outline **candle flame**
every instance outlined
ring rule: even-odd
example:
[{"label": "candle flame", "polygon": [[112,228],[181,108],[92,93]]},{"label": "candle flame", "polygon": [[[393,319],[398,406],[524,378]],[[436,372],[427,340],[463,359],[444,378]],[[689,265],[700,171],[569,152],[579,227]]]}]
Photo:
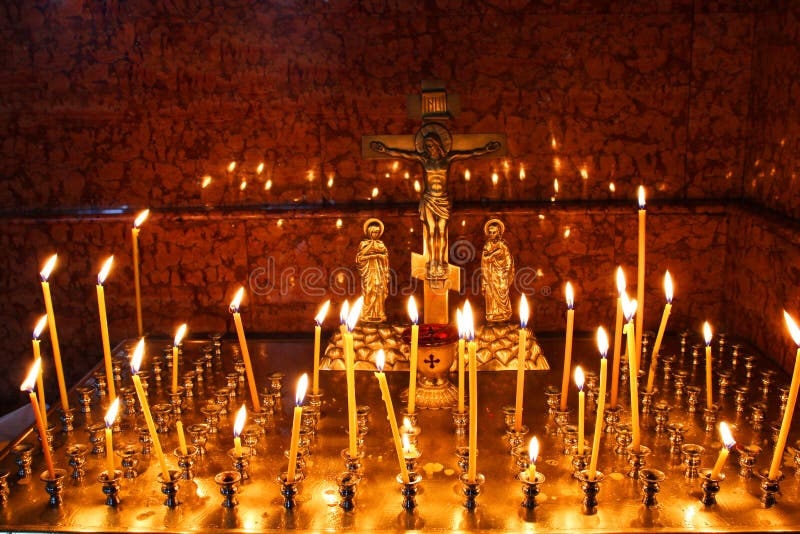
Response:
[{"label": "candle flame", "polygon": [[142,361],[144,353],[144,338],[142,337],[137,344],[134,350],[133,355],[131,359],[131,370],[133,374],[137,374],[140,368]]},{"label": "candle flame", "polygon": [[316,326],[321,326],[327,315],[329,308],[330,304],[330,300],[326,300],[328,301],[324,302],[314,319]]},{"label": "candle flame", "polygon": [[403,433],[402,438],[402,444],[403,450],[405,453],[409,453],[411,451],[411,447],[409,435],[407,433]]},{"label": "candle flame", "polygon": [[383,349],[382,348],[378,350],[376,357],[376,366],[379,372],[383,372],[383,370],[385,363],[385,354]]},{"label": "candle flame", "polygon": [[346,324],[348,315],[349,313],[349,303],[347,299],[346,298],[342,304],[342,305],[339,318],[340,318],[340,324]]},{"label": "candle flame", "polygon": [[308,386],[308,376],[305,372],[298,380],[296,391],[296,395],[295,400],[296,402],[296,406],[301,406],[304,400]]},{"label": "candle flame", "polygon": [[626,289],[626,281],[624,271],[620,265],[617,270],[616,277],[616,281],[618,292],[621,295]]},{"label": "candle flame", "polygon": [[145,221],[149,215],[149,209],[145,209],[139,213],[135,219],[134,224],[134,228],[139,228]]},{"label": "candle flame", "polygon": [[38,339],[47,324],[47,320],[48,318],[47,314],[43,314],[37,322],[34,329],[33,334],[33,339]]},{"label": "candle flame", "polygon": [[638,303],[636,299],[630,300],[628,296],[627,297],[627,292],[622,292],[622,301],[623,313],[627,321],[631,321],[636,313],[638,307]]},{"label": "candle flame", "polygon": [[520,317],[520,328],[526,328],[529,317],[529,308],[528,304],[527,299],[523,294],[520,301],[519,315]]},{"label": "candle flame", "polygon": [[704,321],[703,329],[704,339],[707,346],[710,345],[712,338],[712,332],[710,324],[706,321],[705,323]]},{"label": "candle flame", "polygon": [[597,346],[602,358],[605,358],[607,355],[609,344],[608,335],[603,327],[598,327],[597,334]]},{"label": "candle flame", "polygon": [[728,425],[724,422],[721,422],[719,426],[719,432],[725,448],[730,449],[735,446],[736,442],[733,437]]},{"label": "candle flame", "polygon": [[573,309],[574,305],[574,292],[571,283],[567,282],[565,291],[566,295],[566,301],[568,309]]},{"label": "candle flame", "polygon": [[467,341],[473,341],[475,333],[474,328],[474,322],[471,307],[468,300],[466,300],[463,309],[462,313],[462,317],[464,324],[464,336]]},{"label": "candle flame", "polygon": [[672,278],[668,270],[667,270],[665,274],[664,281],[664,286],[666,298],[667,302],[671,304],[673,299],[673,287]]},{"label": "candle flame", "polygon": [[529,457],[530,463],[535,464],[538,458],[539,454],[539,444],[538,440],[535,436],[530,439],[529,445]]},{"label": "candle flame", "polygon": [[411,421],[408,417],[404,417],[403,420],[403,428],[406,433],[411,432],[413,428]]},{"label": "candle flame", "polygon": [[40,273],[41,280],[46,283],[55,265],[57,258],[57,254],[53,254],[47,261]]},{"label": "candle flame", "polygon": [[234,437],[238,437],[241,433],[245,424],[247,416],[247,413],[245,404],[242,404],[241,408],[237,412],[234,425],[233,430]]},{"label": "candle flame", "polygon": [[98,285],[102,285],[105,281],[105,280],[108,275],[110,270],[113,263],[114,256],[112,254],[105,262],[101,270],[98,275],[97,282],[98,280]]},{"label": "candle flame", "polygon": [[796,323],[786,310],[784,310],[784,316],[786,324],[790,332],[792,338],[796,345],[800,346],[800,330]]},{"label": "candle flame", "polygon": [[412,294],[409,298],[407,305],[407,311],[412,324],[418,324],[419,317],[416,303],[414,298]]},{"label": "candle flame", "polygon": [[181,343],[187,331],[187,324],[185,323],[181,325],[180,326],[177,331],[174,340],[174,345],[178,347]]},{"label": "candle flame", "polygon": [[646,205],[645,202],[645,190],[643,186],[640,186],[638,190],[638,199],[639,209],[644,210]]},{"label": "candle flame", "polygon": [[24,381],[21,385],[20,388],[21,391],[25,391],[29,393],[33,392],[36,382],[38,376],[41,368],[41,358],[37,358],[34,363]]},{"label": "candle flame", "polygon": [[584,373],[581,367],[577,366],[575,370],[574,375],[575,382],[579,390],[583,390],[585,379]]},{"label": "candle flame", "polygon": [[360,296],[354,304],[350,310],[348,315],[346,324],[347,326],[348,332],[352,332],[357,324],[363,306],[364,298],[363,296]]},{"label": "candle flame", "polygon": [[119,406],[120,397],[117,397],[112,404],[111,404],[106,412],[104,419],[106,427],[108,428],[112,427],[117,417]]},{"label": "candle flame", "polygon": [[239,310],[241,302],[243,297],[244,292],[244,288],[242,285],[239,289],[235,295],[229,306],[229,310],[233,313],[237,313]]},{"label": "candle flame", "polygon": [[459,338],[465,338],[463,323],[464,321],[462,312],[460,308],[457,308],[456,313],[456,318],[458,334]]}]

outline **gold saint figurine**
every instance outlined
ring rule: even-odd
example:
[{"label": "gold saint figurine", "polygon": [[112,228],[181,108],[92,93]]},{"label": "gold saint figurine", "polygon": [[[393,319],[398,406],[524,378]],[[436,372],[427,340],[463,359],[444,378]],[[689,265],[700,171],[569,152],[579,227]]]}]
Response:
[{"label": "gold saint figurine", "polygon": [[380,238],[384,231],[384,225],[379,219],[370,218],[363,225],[364,238],[360,242],[355,261],[361,277],[364,300],[360,318],[362,321],[375,323],[386,321],[385,302],[388,293],[389,275],[389,263],[388,250]]},{"label": "gold saint figurine", "polygon": [[484,226],[484,230],[487,240],[484,245],[481,258],[481,290],[485,297],[485,312],[487,322],[505,322],[511,318],[512,312],[509,294],[509,290],[514,278],[515,271],[513,258],[505,241],[502,236],[505,230],[503,222],[498,219],[490,219]]}]

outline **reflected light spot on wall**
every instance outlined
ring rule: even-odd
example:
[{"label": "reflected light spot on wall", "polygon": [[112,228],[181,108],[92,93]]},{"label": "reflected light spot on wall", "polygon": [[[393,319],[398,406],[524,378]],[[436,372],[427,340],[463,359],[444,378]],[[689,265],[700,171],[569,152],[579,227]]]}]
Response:
[{"label": "reflected light spot on wall", "polygon": [[564,238],[569,238],[571,233],[571,230],[568,226],[564,231]]},{"label": "reflected light spot on wall", "polygon": [[553,150],[557,149],[557,142],[555,137],[553,135],[551,138],[551,146]]},{"label": "reflected light spot on wall", "polygon": [[337,229],[341,229],[343,225],[343,223],[342,219],[337,219],[335,225]]},{"label": "reflected light spot on wall", "polygon": [[543,220],[545,219],[545,215],[543,214],[539,214],[538,216],[539,220]]},{"label": "reflected light spot on wall", "polygon": [[242,180],[239,187],[240,189],[240,191],[244,191],[247,187],[247,182],[246,180]]},{"label": "reflected light spot on wall", "polygon": [[504,160],[503,162],[503,166],[506,171],[508,171],[510,167],[508,160]]},{"label": "reflected light spot on wall", "polygon": [[371,195],[372,198],[376,198],[379,194],[379,189],[376,187],[375,186],[372,190]]},{"label": "reflected light spot on wall", "polygon": [[524,167],[520,167],[519,176],[520,181],[525,180],[526,176],[525,170]]},{"label": "reflected light spot on wall", "polygon": [[268,191],[271,190],[273,183],[271,179],[268,179],[265,184],[265,185],[264,189]]},{"label": "reflected light spot on wall", "polygon": [[310,182],[314,181],[315,177],[315,174],[313,170],[308,170],[306,176],[307,180]]},{"label": "reflected light spot on wall", "polygon": [[257,167],[256,172],[256,173],[260,175],[263,171],[264,167],[264,163],[262,162],[261,161]]},{"label": "reflected light spot on wall", "polygon": [[465,227],[466,223],[466,220],[464,219],[462,219],[461,224],[462,227]]},{"label": "reflected light spot on wall", "polygon": [[232,172],[235,170],[236,166],[236,161],[232,161],[228,164],[227,168],[228,172]]},{"label": "reflected light spot on wall", "polygon": [[582,167],[580,170],[580,174],[582,178],[582,179],[587,180],[589,176],[588,173],[588,171],[586,167]]},{"label": "reflected light spot on wall", "polygon": [[497,185],[499,180],[499,177],[497,173],[493,173],[491,178],[493,185]]},{"label": "reflected light spot on wall", "polygon": [[394,161],[392,165],[392,171],[395,172],[397,171],[399,167],[399,163],[398,161]]},{"label": "reflected light spot on wall", "polygon": [[334,176],[332,175],[330,175],[327,181],[327,186],[328,188],[332,188],[334,184]]},{"label": "reflected light spot on wall", "polygon": [[556,157],[554,157],[553,162],[554,169],[557,171],[559,171],[561,167],[561,162],[560,158]]},{"label": "reflected light spot on wall", "polygon": [[281,218],[282,219],[278,219],[277,223],[276,223],[279,228],[283,226],[284,222],[285,221]]},{"label": "reflected light spot on wall", "polygon": [[614,182],[610,182],[609,185],[609,189],[612,193],[615,192],[616,188]]},{"label": "reflected light spot on wall", "polygon": [[209,175],[205,175],[202,179],[201,184],[201,188],[205,189],[206,188],[212,183],[212,177]]},{"label": "reflected light spot on wall", "polygon": [[414,188],[416,192],[420,192],[421,190],[421,186],[419,180],[415,180],[414,183]]},{"label": "reflected light spot on wall", "polygon": [[471,178],[471,174],[469,170],[466,170],[464,174],[464,177],[465,181],[469,182]]},{"label": "reflected light spot on wall", "polygon": [[389,177],[390,179],[390,173],[385,173],[384,177],[388,179]]},{"label": "reflected light spot on wall", "polygon": [[404,177],[407,181],[410,177],[410,176],[409,172],[405,172],[404,175]]}]

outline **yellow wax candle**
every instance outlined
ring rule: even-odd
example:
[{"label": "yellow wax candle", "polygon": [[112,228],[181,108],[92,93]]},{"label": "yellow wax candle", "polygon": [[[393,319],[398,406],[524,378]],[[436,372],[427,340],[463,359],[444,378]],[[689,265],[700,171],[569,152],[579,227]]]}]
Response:
[{"label": "yellow wax candle", "polygon": [[[49,427],[47,415],[47,409],[44,389],[43,384],[43,370],[41,364],[36,378],[38,393],[38,400],[39,408],[45,428]],[[40,344],[39,337],[44,327],[47,323],[47,316],[45,315],[40,318],[34,330],[32,344],[34,361],[38,360],[41,356],[40,349]]]},{"label": "yellow wax candle", "polygon": [[581,456],[584,452],[584,440],[585,430],[584,426],[585,412],[585,392],[583,391],[584,381],[584,374],[580,366],[577,366],[575,372],[575,381],[579,391],[578,400],[579,411],[578,414],[578,432],[577,453]]},{"label": "yellow wax candle", "polygon": [[319,363],[321,339],[321,326],[327,314],[331,300],[327,300],[322,306],[315,318],[314,337],[314,352],[313,369],[312,392],[315,395],[319,394]]},{"label": "yellow wax candle", "polygon": [[241,407],[237,412],[234,424],[233,432],[234,436],[234,450],[236,455],[240,457],[243,456],[243,450],[240,436],[245,424],[247,416],[246,406],[243,403]]},{"label": "yellow wax candle", "polygon": [[706,371],[706,391],[707,409],[711,410],[713,407],[713,390],[712,367],[712,358],[711,347],[712,331],[709,323],[705,322],[703,327],[705,343],[706,343],[705,355]]},{"label": "yellow wax candle", "polygon": [[342,304],[340,312],[340,333],[343,339],[347,329],[347,320],[349,313],[349,302],[345,299]]},{"label": "yellow wax candle", "polygon": [[176,428],[178,436],[179,442],[179,447],[182,455],[188,455],[188,449],[185,436],[182,420],[176,420]]},{"label": "yellow wax candle", "polygon": [[105,426],[106,458],[108,478],[113,478],[115,469],[114,459],[113,436],[112,428],[117,416],[119,405],[119,399],[115,399],[110,406],[107,411],[104,418]]},{"label": "yellow wax candle", "polygon": [[158,459],[163,479],[166,480],[171,480],[166,461],[148,404],[147,397],[145,393],[138,373],[144,353],[144,338],[141,338],[137,344],[131,362],[132,380],[139,399],[142,410],[152,442],[152,448]]},{"label": "yellow wax candle", "polygon": [[109,398],[112,403],[116,398],[109,337],[108,325],[103,284],[109,272],[115,256],[112,255],[107,259],[98,275],[96,290],[98,303],[99,317],[101,329],[101,337]]},{"label": "yellow wax candle", "polygon": [[360,297],[354,304],[348,315],[346,324],[347,330],[344,337],[345,345],[346,380],[347,384],[348,414],[349,455],[353,458],[357,457],[358,452],[357,447],[357,410],[354,381],[355,380],[354,367],[355,353],[354,355],[353,335],[352,333],[360,316],[361,310],[363,303],[363,297]]},{"label": "yellow wax candle", "polygon": [[404,483],[409,483],[410,480],[405,461],[405,457],[391,397],[383,368],[385,361],[385,355],[383,349],[379,349],[376,359],[376,367],[379,369],[374,374],[378,380],[381,393],[387,411],[387,415],[390,425],[393,439],[400,468],[401,477]]},{"label": "yellow wax candle", "polygon": [[415,413],[416,390],[417,374],[418,342],[419,329],[418,322],[418,312],[414,298],[411,296],[408,301],[407,310],[412,323],[411,330],[411,341],[409,365],[410,374],[409,379],[409,390],[407,411],[411,414]]},{"label": "yellow wax candle", "polygon": [[600,381],[600,386],[598,397],[598,406],[590,460],[590,465],[587,473],[589,480],[595,480],[596,476],[599,451],[600,439],[603,433],[602,428],[604,416],[606,384],[607,380],[607,362],[608,340],[607,335],[604,329],[600,326],[597,333],[597,343],[601,358]]},{"label": "yellow wax candle", "polygon": [[229,307],[232,313],[245,367],[246,374],[251,400],[255,411],[260,412],[260,404],[253,370],[241,317],[239,313],[239,308],[245,288],[241,287],[236,294]]},{"label": "yellow wax candle", "polygon": [[622,334],[623,323],[622,294],[626,289],[626,281],[621,265],[617,271],[616,280],[618,292],[615,324],[614,337],[614,341],[611,385],[610,402],[610,408],[617,408],[619,384],[619,374],[621,358]]},{"label": "yellow wax candle", "polygon": [[636,318],[636,340],[635,347],[636,351],[637,367],[639,367],[641,360],[644,311],[645,285],[645,254],[646,218],[645,191],[643,186],[640,186],[638,192],[638,202],[639,206],[638,219],[638,260],[637,283],[637,299],[639,312]]},{"label": "yellow wax candle", "polygon": [[291,432],[287,478],[288,481],[294,481],[296,473],[296,468],[299,439],[299,434],[302,424],[302,414],[303,410],[302,406],[308,385],[308,376],[304,373],[298,381],[296,392],[296,404],[293,414],[293,422]]},{"label": "yellow wax candle", "polygon": [[46,425],[44,424],[34,391],[36,379],[40,372],[41,362],[41,358],[35,359],[35,361],[25,380],[21,385],[20,390],[28,393],[30,402],[32,406],[37,427],[42,440],[42,449],[50,478],[55,478],[55,472],[51,453],[47,441]]},{"label": "yellow wax candle", "polygon": [[666,272],[664,282],[665,293],[667,302],[663,311],[662,318],[653,348],[646,390],[649,394],[653,392],[654,377],[660,348],[671,311],[673,294],[673,289],[671,277],[668,270]]},{"label": "yellow wax candle", "polygon": [[725,422],[720,422],[719,429],[723,444],[716,462],[711,472],[710,477],[711,479],[715,479],[720,473],[729,454],[730,449],[735,445],[735,441],[732,436],[730,430]]},{"label": "yellow wax candle", "polygon": [[53,254],[46,263],[40,274],[46,313],[47,315],[56,373],[59,390],[61,405],[63,410],[69,410],[68,393],[66,387],[64,376],[56,324],[51,295],[48,279],[55,265],[57,255]]},{"label": "yellow wax candle", "polygon": [[527,337],[526,327],[529,316],[529,310],[527,300],[523,294],[520,303],[520,323],[518,349],[518,361],[515,410],[515,431],[520,432],[522,428],[523,402],[525,375],[525,361]]},{"label": "yellow wax candle", "polygon": [[478,409],[477,386],[477,373],[476,344],[474,340],[474,325],[472,312],[468,301],[466,301],[464,306],[463,315],[468,342],[467,345],[469,360],[469,395],[470,399],[469,410],[468,461],[468,474],[467,478],[470,483],[475,482],[477,475],[477,419]]},{"label": "yellow wax candle", "polygon": [[783,417],[778,439],[776,443],[775,448],[768,475],[770,479],[777,479],[784,450],[786,444],[800,386],[800,329],[790,315],[784,309],[784,318],[794,343],[798,346],[790,388],[789,396]]},{"label": "yellow wax candle", "polygon": [[636,356],[635,341],[635,329],[633,318],[637,311],[637,300],[629,301],[627,295],[623,293],[623,307],[627,323],[625,327],[630,375],[631,415],[632,439],[631,445],[633,451],[638,453],[640,451],[641,441],[639,418],[638,379],[638,372],[639,368]]},{"label": "yellow wax candle", "polygon": [[567,408],[568,388],[571,363],[574,317],[574,296],[571,283],[567,281],[566,288],[566,300],[568,308],[567,314],[566,340],[564,358],[564,365],[562,375],[562,384],[560,410],[564,412]]},{"label": "yellow wax candle", "polygon": [[132,236],[133,260],[134,270],[135,296],[138,334],[139,338],[143,336],[143,328],[141,302],[140,264],[139,255],[138,238],[140,227],[144,222],[149,214],[149,209],[139,213],[136,218],[131,232]]},{"label": "yellow wax candle", "polygon": [[464,413],[465,409],[465,392],[464,383],[465,367],[464,363],[465,355],[465,342],[463,326],[463,319],[461,310],[457,308],[457,323],[459,335],[458,346],[458,363],[457,367],[458,371],[458,413]]},{"label": "yellow wax candle", "polygon": [[536,462],[538,458],[539,452],[539,444],[538,440],[535,436],[530,439],[529,445],[529,466],[527,470],[527,476],[529,481],[535,481],[536,477]]},{"label": "yellow wax candle", "polygon": [[172,351],[172,361],[173,365],[172,382],[172,390],[174,394],[178,391],[178,379],[179,357],[179,347],[187,331],[187,326],[184,322],[178,329],[175,336]]}]

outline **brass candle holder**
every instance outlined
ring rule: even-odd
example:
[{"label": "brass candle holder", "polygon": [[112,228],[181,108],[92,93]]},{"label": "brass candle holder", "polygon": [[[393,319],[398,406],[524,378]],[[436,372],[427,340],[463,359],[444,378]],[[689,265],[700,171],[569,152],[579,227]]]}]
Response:
[{"label": "brass candle holder", "polygon": [[122,471],[116,470],[112,474],[107,471],[103,471],[98,477],[98,481],[102,484],[102,491],[105,496],[105,505],[116,507],[120,502],[119,491],[120,493],[120,482],[123,476]]},{"label": "brass candle holder", "polygon": [[8,482],[9,471],[2,471],[0,474],[0,507],[4,507],[7,505],[10,493],[10,488]]},{"label": "brass candle holder", "polygon": [[621,456],[627,454],[627,449],[632,441],[632,431],[630,425],[626,424],[617,425],[617,431],[615,439],[616,445],[614,449],[615,454]]},{"label": "brass candle holder", "polygon": [[165,480],[163,473],[158,473],[157,479],[161,486],[161,491],[166,497],[162,504],[170,508],[176,508],[180,503],[177,497],[177,495],[179,488],[178,483],[181,477],[180,472],[173,470],[168,470],[169,478]]},{"label": "brass candle holder", "polygon": [[477,497],[480,495],[482,486],[485,482],[485,478],[483,474],[478,473],[474,481],[470,481],[467,473],[462,473],[459,477],[463,494],[465,498],[463,505],[466,509],[472,511],[477,507]]},{"label": "brass candle holder", "polygon": [[527,470],[520,473],[517,477],[522,485],[523,500],[520,505],[524,508],[531,510],[537,506],[536,499],[540,492],[540,487],[544,482],[546,477],[541,472],[537,471],[533,479],[530,478],[529,474]]},{"label": "brass candle holder", "polygon": [[287,479],[288,473],[284,472],[278,477],[278,481],[281,487],[280,493],[284,500],[283,503],[283,507],[288,510],[295,508],[297,504],[296,497],[299,492],[301,484],[304,478],[301,472],[296,472],[294,480],[290,481]]},{"label": "brass candle holder", "polygon": [[619,405],[614,407],[606,407],[604,411],[604,426],[603,431],[606,433],[616,433],[617,429],[620,419],[620,409]]},{"label": "brass candle holder", "polygon": [[133,445],[128,444],[115,451],[117,455],[121,458],[121,462],[123,477],[127,479],[130,479],[138,477],[138,473],[137,469],[139,462],[138,458],[139,450]]},{"label": "brass candle holder", "polygon": [[634,451],[632,445],[627,446],[627,460],[630,466],[630,469],[627,474],[628,478],[639,479],[639,472],[645,467],[647,457],[651,454],[651,449],[641,444],[638,451]]},{"label": "brass candle holder", "polygon": [[198,449],[192,445],[188,445],[186,455],[178,448],[174,449],[173,453],[181,470],[180,475],[183,480],[192,480],[194,477],[193,465],[194,467],[195,460],[198,455]]},{"label": "brass candle holder", "polygon": [[74,431],[74,423],[76,410],[75,408],[71,408],[64,410],[63,408],[59,410],[60,412],[60,419],[62,423],[62,430],[66,433],[70,433]]},{"label": "brass candle holder", "polygon": [[696,444],[685,444],[681,446],[684,469],[684,476],[689,479],[698,477],[698,471],[701,460],[701,456],[705,450],[705,448]]},{"label": "brass candle holder", "polygon": [[346,448],[341,451],[341,457],[344,458],[346,471],[353,473],[362,473],[362,460],[364,456],[364,452],[362,448],[358,450],[355,456],[351,456],[349,449],[350,448]]},{"label": "brass candle holder", "polygon": [[239,503],[235,496],[238,492],[241,479],[241,475],[236,471],[224,471],[217,474],[214,479],[215,482],[219,487],[220,494],[223,495],[223,499],[222,506],[226,508],[234,508]]},{"label": "brass candle holder", "polygon": [[754,468],[758,456],[762,450],[760,446],[752,444],[741,447],[737,447],[737,451],[739,452],[738,465],[739,463],[739,469],[738,473],[740,477],[747,478],[752,478]]},{"label": "brass candle holder", "polygon": [[49,496],[48,503],[51,506],[60,506],[63,502],[63,497],[64,481],[67,475],[66,471],[64,469],[54,468],[52,477],[47,470],[41,473],[40,480],[45,483],[45,490]]},{"label": "brass candle holder", "polygon": [[356,492],[357,485],[361,480],[361,476],[357,473],[346,471],[337,476],[338,493],[340,497],[339,507],[346,511],[351,511],[355,508],[354,499]]},{"label": "brass candle holder", "polygon": [[710,469],[705,468],[700,470],[699,474],[701,479],[701,487],[703,494],[700,500],[706,507],[717,504],[716,495],[720,490],[720,483],[726,479],[724,474],[720,473],[714,477],[711,476],[712,473]]},{"label": "brass candle holder", "polygon": [[409,482],[404,482],[400,474],[397,475],[396,479],[400,486],[400,491],[403,498],[402,503],[402,508],[407,511],[411,511],[417,507],[416,498],[419,489],[418,486],[423,478],[419,473],[413,472],[409,472]]},{"label": "brass candle holder", "polygon": [[666,476],[662,471],[651,468],[644,468],[639,473],[639,479],[642,484],[642,505],[649,508],[658,506],[656,495],[660,490],[660,483],[664,481]]},{"label": "brass candle holder", "polygon": [[84,444],[73,444],[66,448],[66,453],[69,458],[69,464],[72,468],[71,478],[78,480],[82,480],[85,475],[85,471],[84,467],[86,462],[86,456],[90,449]]},{"label": "brass candle holder", "polygon": [[196,423],[188,426],[186,430],[189,433],[192,444],[197,448],[199,455],[203,456],[207,453],[206,446],[208,439],[209,425],[205,423]]},{"label": "brass candle holder", "polygon": [[457,408],[452,411],[452,417],[456,436],[465,436],[467,432],[468,420],[469,417],[468,406],[465,405],[463,412],[459,412]]},{"label": "brass candle holder", "polygon": [[582,503],[582,512],[586,515],[594,515],[597,511],[598,502],[597,497],[600,490],[600,483],[604,480],[604,476],[602,472],[598,471],[595,474],[594,480],[589,480],[588,471],[585,470],[580,473],[578,478],[582,492],[585,494]]},{"label": "brass candle holder", "polygon": [[769,478],[769,469],[763,469],[757,474],[761,480],[760,486],[762,493],[760,500],[762,507],[766,508],[770,508],[777,503],[777,496],[780,491],[780,481],[782,481],[784,477],[782,472],[778,471],[777,477],[773,478]]},{"label": "brass candle holder", "polygon": [[232,448],[227,451],[228,456],[231,458],[233,465],[233,469],[239,473],[241,477],[241,483],[243,483],[249,479],[249,458],[251,454],[249,447],[241,446],[241,454],[237,453],[236,449]]}]

